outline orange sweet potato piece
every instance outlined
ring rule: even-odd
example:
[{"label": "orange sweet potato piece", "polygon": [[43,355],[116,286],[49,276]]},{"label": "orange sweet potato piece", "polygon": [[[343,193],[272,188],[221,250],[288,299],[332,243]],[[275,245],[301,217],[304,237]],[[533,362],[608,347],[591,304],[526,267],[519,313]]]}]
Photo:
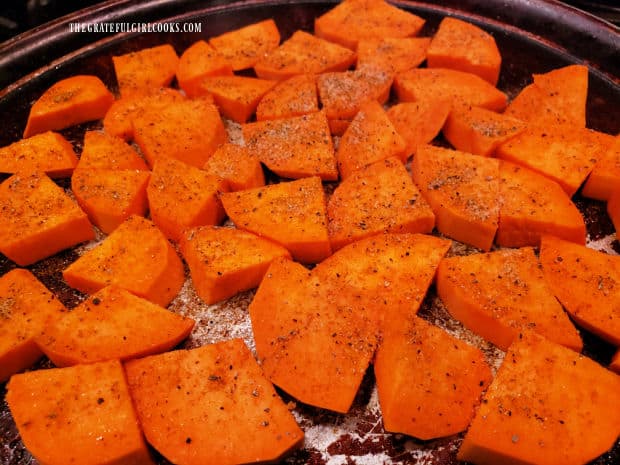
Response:
[{"label": "orange sweet potato piece", "polygon": [[78,160],[71,144],[59,134],[48,131],[0,148],[0,173],[12,174],[18,172],[29,172],[40,171],[52,178],[61,178],[70,176],[77,164]]},{"label": "orange sweet potato piece", "polygon": [[615,345],[620,346],[620,279],[620,257],[603,253],[589,248],[550,236],[543,236],[541,241],[540,258],[546,280],[552,291],[577,324]]},{"label": "orange sweet potato piece", "polygon": [[451,110],[451,105],[449,101],[443,100],[422,100],[422,101],[402,103],[390,107],[387,111],[387,115],[397,132],[404,140],[406,145],[405,152],[406,156],[408,157],[416,152],[418,146],[430,143],[440,132]]},{"label": "orange sweet potato piece", "polygon": [[260,187],[265,185],[265,178],[263,170],[258,157],[253,153],[249,151],[247,147],[237,145],[230,143],[225,143],[219,147],[212,156],[208,159],[203,168],[208,174],[215,176],[224,180],[231,191],[236,191]]},{"label": "orange sweet potato piece", "polygon": [[8,380],[10,376],[29,367],[40,358],[43,354],[34,341],[50,323],[61,317],[66,310],[64,306],[31,272],[23,269],[14,269],[0,277],[0,383]]},{"label": "orange sweet potato piece", "polygon": [[261,121],[243,125],[242,130],[246,146],[249,152],[254,154],[271,170],[280,176],[288,178],[297,178],[313,176],[318,176],[324,180],[338,180],[338,174],[333,145],[327,120],[324,111],[301,116],[282,119]]},{"label": "orange sweet potato piece", "polygon": [[280,35],[277,27],[273,19],[268,19],[234,30],[230,31],[210,39],[209,43],[213,47],[230,63],[235,71],[251,68],[267,54],[279,46],[280,40]]},{"label": "orange sweet potato piece", "polygon": [[320,75],[317,80],[317,85],[321,102],[329,120],[339,119],[344,120],[352,120],[359,111],[362,103],[372,99],[383,105],[388,99],[393,79],[391,74],[379,68],[372,66],[368,66],[352,71],[328,73]]},{"label": "orange sweet potato piece", "polygon": [[357,49],[357,67],[372,66],[383,69],[391,73],[399,73],[416,67],[426,60],[427,50],[431,41],[431,38],[387,38],[363,38],[358,42]]},{"label": "orange sweet potato piece", "polygon": [[358,170],[368,165],[387,158],[396,157],[402,160],[406,160],[405,142],[395,129],[381,105],[373,100],[364,103],[342,137],[336,155],[338,169],[342,178],[345,179]]},{"label": "orange sweet potato piece", "polygon": [[352,120],[344,119],[330,119],[328,121],[330,132],[333,136],[342,136],[346,131]]},{"label": "orange sweet potato piece", "polygon": [[527,125],[520,120],[479,107],[465,106],[456,106],[451,111],[443,128],[443,134],[455,149],[483,156],[493,156],[497,147],[523,131]]},{"label": "orange sweet potato piece", "polygon": [[[129,388],[147,440],[165,457],[173,463],[181,465],[214,465],[276,460],[303,441],[303,433],[249,351],[239,338],[190,350],[180,350],[129,362],[125,366]],[[235,425],[229,429],[225,425]]]},{"label": "orange sweet potato piece", "polygon": [[610,448],[616,440],[620,431],[620,378],[591,360],[564,347],[550,342],[535,334],[531,334],[515,341],[510,348],[494,380],[488,390],[464,439],[457,456],[459,460],[481,464],[505,465],[514,464],[558,465],[587,463]]},{"label": "orange sweet potato piece", "polygon": [[354,50],[360,40],[370,38],[407,37],[417,35],[422,28],[425,21],[420,17],[391,5],[383,0],[345,0],[323,15],[315,19],[315,32],[317,36],[342,45]]},{"label": "orange sweet potato piece", "polygon": [[26,266],[82,242],[94,239],[94,231],[86,215],[66,193],[44,174],[40,173],[16,174],[0,183],[0,252],[20,266]]},{"label": "orange sweet potato piece", "polygon": [[121,465],[125,464],[146,465],[153,464],[143,438],[128,390],[123,369],[118,360],[100,363],[63,368],[40,370],[14,376],[9,383],[6,399],[24,444],[40,464],[63,465],[69,463],[77,463],[85,465]]},{"label": "orange sweet potato piece", "polygon": [[499,222],[496,238],[496,244],[506,247],[539,246],[541,235],[550,234],[580,244],[585,244],[586,229],[584,220],[580,212],[559,184],[539,174],[524,167],[507,162],[500,161],[500,178],[499,193],[500,197]]},{"label": "orange sweet potato piece", "polygon": [[298,30],[288,39],[257,62],[254,69],[258,77],[264,79],[283,80],[299,74],[317,74],[332,71],[344,71],[355,63],[356,57],[354,52],[331,42],[326,41],[306,32]]},{"label": "orange sweet potato piece", "polygon": [[620,374],[620,349],[616,351],[616,352],[612,358],[611,362],[609,366],[609,369],[619,374]]},{"label": "orange sweet potato piece", "polygon": [[96,169],[77,169],[72,177],[71,182],[72,191],[79,205],[87,214],[92,223],[105,233],[109,234],[128,218],[132,215],[144,216],[148,208],[148,203],[146,191],[150,176],[148,171]]},{"label": "orange sweet potato piece", "polygon": [[113,64],[121,96],[126,97],[132,95],[146,95],[160,88],[169,86],[175,76],[177,70],[179,59],[175,51],[171,45],[166,44],[143,49],[122,55],[112,57]]},{"label": "orange sweet potato piece", "polygon": [[23,137],[27,138],[46,131],[63,129],[77,124],[102,118],[114,101],[114,97],[98,77],[87,75],[78,75],[59,81],[47,90],[43,94],[31,107]]},{"label": "orange sweet potato piece", "polygon": [[607,212],[613,223],[617,233],[617,235],[620,230],[620,189],[618,189],[612,193],[607,204]]},{"label": "orange sweet potato piece", "polygon": [[437,273],[437,288],[438,294],[452,316],[463,323],[467,327],[503,350],[507,350],[510,345],[522,331],[532,330],[552,341],[580,352],[583,345],[579,334],[552,293],[546,283],[537,258],[532,248],[504,249],[489,253],[450,257],[441,261]]},{"label": "orange sweet potato piece", "polygon": [[316,83],[316,76],[309,74],[301,74],[280,82],[267,93],[263,96],[256,109],[256,117],[257,121],[294,117],[316,112],[318,111],[318,99]]},{"label": "orange sweet potato piece", "polygon": [[194,321],[171,312],[136,296],[116,286],[107,286],[91,296],[71,311],[48,326],[37,339],[37,343],[46,356],[57,366],[64,366],[118,359],[123,360],[133,359],[166,351],[174,347],[189,335],[194,325]]},{"label": "orange sweet potato piece", "polygon": [[495,152],[497,157],[526,167],[539,173],[557,182],[570,197],[574,194],[592,170],[596,162],[604,157],[604,153],[608,146],[608,141],[603,138],[607,135],[583,128],[556,125],[543,127],[535,126],[528,126],[524,131],[500,145]]},{"label": "orange sweet potato piece", "polygon": [[237,227],[272,240],[286,247],[295,259],[304,263],[318,263],[331,254],[331,250],[327,227],[326,201],[320,178],[312,177],[233,193],[223,193],[221,198],[225,211]]},{"label": "orange sweet potato piece", "polygon": [[610,136],[606,138],[604,134],[602,137],[607,140],[608,146],[608,150],[601,153],[601,157],[594,166],[587,180],[582,189],[581,194],[586,197],[601,200],[609,200],[611,195],[620,185],[620,137],[613,138]]},{"label": "orange sweet potato piece", "polygon": [[133,119],[133,124],[135,140],[151,168],[157,159],[164,157],[174,158],[201,169],[207,160],[220,145],[227,141],[228,137],[216,106],[204,99],[199,99],[174,102],[162,107],[148,107]]},{"label": "orange sweet potato piece", "polygon": [[413,101],[446,99],[456,104],[461,104],[469,106],[479,106],[494,111],[501,111],[506,107],[507,96],[492,85],[475,74],[444,68],[415,68],[396,75],[394,82],[394,88],[400,101],[409,102]]},{"label": "orange sweet potato piece", "polygon": [[82,169],[130,170],[136,170],[145,171],[149,169],[144,161],[132,147],[120,138],[97,131],[87,131],[84,136],[83,148],[77,168]]},{"label": "orange sweet potato piece", "polygon": [[188,97],[193,97],[200,94],[200,84],[203,79],[209,76],[224,76],[233,74],[233,68],[230,62],[210,45],[203,40],[199,40],[184,51],[179,60],[176,75],[179,85]]},{"label": "orange sweet potato piece", "polygon": [[430,207],[421,195],[402,163],[397,158],[389,158],[370,165],[357,171],[340,183],[328,201],[327,210],[329,222],[328,227],[332,247],[335,251],[354,241],[383,232],[400,233],[430,233],[434,227],[435,217]]},{"label": "orange sweet potato piece", "polygon": [[204,78],[201,82],[199,86],[201,94],[207,93],[211,94],[222,115],[239,123],[245,123],[254,113],[258,104],[265,94],[275,86],[276,82],[273,81],[242,76],[214,76]]},{"label": "orange sweet potato piece", "polygon": [[494,86],[496,85],[499,77],[501,65],[501,56],[495,40],[492,35],[475,25],[457,18],[445,17],[441,22],[437,31],[432,40],[427,52],[427,62],[429,68],[445,68],[459,70],[477,75]]},{"label": "orange sweet potato piece", "polygon": [[[377,343],[377,327],[374,312],[362,301],[353,297],[340,283],[319,279],[299,264],[288,260],[277,260],[271,265],[250,305],[249,310],[258,356],[266,376],[275,384],[297,399],[307,404],[345,414],[349,409],[372,357]],[[345,281],[343,277],[334,279]]]},{"label": "orange sweet potato piece", "polygon": [[530,123],[544,125],[567,124],[582,127],[586,127],[586,105],[588,86],[588,68],[583,65],[569,65],[543,74],[533,75],[534,83],[527,86],[518,94],[506,109],[506,114]]},{"label": "orange sweet potato piece", "polygon": [[492,159],[457,151],[427,145],[419,147],[412,164],[413,179],[435,213],[437,229],[449,237],[488,251],[492,245],[498,225],[499,205],[497,200],[499,195],[499,160]]},{"label": "orange sweet potato piece", "polygon": [[438,265],[450,247],[451,241],[428,235],[418,234],[380,234],[354,242],[340,249],[317,266],[312,272],[326,280],[339,278],[344,280],[348,287],[352,288],[353,296],[358,295],[366,305],[371,307],[381,320],[401,321],[418,312],[419,308],[434,277]]},{"label": "orange sweet potato piece", "polygon": [[377,352],[374,367],[384,427],[386,431],[402,433],[425,440],[452,435],[465,430],[473,417],[483,391],[490,383],[492,379],[490,368],[485,362],[483,353],[478,349],[468,345],[415,315],[402,320],[385,323],[389,328],[384,331],[383,340]]},{"label": "orange sweet potato piece", "polygon": [[271,262],[278,258],[291,258],[287,249],[271,241],[247,232],[232,228],[221,228],[210,226],[204,226],[187,230],[183,236],[180,244],[183,256],[190,269],[193,285],[201,299],[210,304],[231,297],[240,292],[254,288],[258,286]]},{"label": "orange sweet potato piece", "polygon": [[180,290],[185,279],[182,262],[164,235],[153,223],[139,216],[131,216],[96,247],[89,250],[63,271],[63,277],[68,285],[88,294],[92,294],[109,285],[116,285],[162,306],[167,306]]},{"label": "orange sweet potato piece", "polygon": [[113,103],[108,110],[103,120],[103,127],[106,134],[118,137],[128,141],[133,140],[134,136],[133,119],[149,108],[153,108],[156,112],[158,108],[164,108],[172,103],[184,100],[186,99],[179,91],[168,88],[161,88],[146,96],[140,95],[135,95],[120,98]]},{"label": "orange sweet potato piece", "polygon": [[181,239],[184,230],[193,226],[219,224],[224,218],[225,214],[221,204],[217,198],[220,193],[227,190],[227,186],[223,180],[172,158],[161,158],[156,161],[147,190],[148,200],[152,220],[166,236],[177,242]]}]

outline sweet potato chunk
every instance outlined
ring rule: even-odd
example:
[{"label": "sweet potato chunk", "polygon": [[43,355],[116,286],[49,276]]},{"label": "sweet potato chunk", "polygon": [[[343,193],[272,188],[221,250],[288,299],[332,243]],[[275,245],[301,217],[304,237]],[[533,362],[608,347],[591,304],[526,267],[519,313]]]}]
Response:
[{"label": "sweet potato chunk", "polygon": [[271,460],[275,461],[303,441],[303,433],[286,407],[262,372],[252,355],[240,339],[204,346],[190,351],[180,350],[129,362],[125,366],[130,391],[147,440],[164,456],[173,463],[181,465],[208,465],[242,463]]},{"label": "sweet potato chunk", "polygon": [[149,465],[153,463],[144,441],[127,387],[122,367],[118,360],[107,362],[63,368],[40,370],[13,376],[9,382],[6,399],[24,444],[40,464],[65,465],[70,462],[86,465],[119,465],[124,464]]},{"label": "sweet potato chunk", "polygon": [[373,66],[387,71],[391,73],[399,73],[416,67],[426,60],[427,49],[431,41],[430,38],[388,38],[362,38],[359,42],[357,48],[357,67],[362,68],[366,66]]},{"label": "sweet potato chunk", "polygon": [[429,68],[445,68],[459,70],[477,75],[494,86],[496,85],[499,77],[501,65],[501,56],[495,40],[492,35],[475,25],[459,19],[446,16],[441,22],[437,31],[429,47],[427,60]]},{"label": "sweet potato chunk", "polygon": [[309,74],[301,74],[280,82],[267,93],[263,96],[256,109],[256,117],[257,121],[268,120],[293,117],[316,112],[318,111],[318,97],[316,83],[316,76]]},{"label": "sweet potato chunk", "polygon": [[199,88],[201,94],[207,93],[211,94],[222,115],[239,123],[245,123],[254,113],[258,104],[265,94],[275,86],[276,82],[273,81],[242,76],[215,76],[204,78],[201,82]]},{"label": "sweet potato chunk", "polygon": [[594,166],[581,192],[583,196],[599,200],[609,200],[614,190],[617,190],[620,186],[620,137],[613,138],[603,136],[609,145],[608,150],[601,153],[601,157]]},{"label": "sweet potato chunk", "polygon": [[440,264],[437,273],[437,292],[451,314],[467,327],[503,350],[507,350],[510,345],[522,331],[532,330],[552,341],[580,352],[583,344],[577,331],[547,285],[533,249],[529,248],[505,249],[490,253],[459,256],[444,259]]},{"label": "sweet potato chunk", "polygon": [[397,8],[382,0],[346,0],[341,3],[323,15],[315,19],[315,31],[316,35],[354,50],[360,40],[370,38],[407,37],[417,35],[422,28],[425,21],[421,18],[411,13]]},{"label": "sweet potato chunk", "polygon": [[377,341],[376,314],[360,300],[355,298],[342,283],[345,276],[320,280],[298,263],[280,259],[270,266],[249,308],[258,355],[266,376],[275,384],[302,402],[318,407],[344,413],[349,410],[375,349]]},{"label": "sweet potato chunk", "polygon": [[146,96],[140,95],[133,95],[129,97],[123,97],[115,101],[108,110],[103,120],[104,133],[130,141],[134,139],[134,133],[133,120],[142,113],[148,109],[152,109],[157,112],[159,108],[164,108],[173,103],[185,100],[185,98],[179,91],[168,88],[159,88]]},{"label": "sweet potato chunk", "polygon": [[546,125],[567,124],[582,127],[586,127],[586,105],[588,86],[588,70],[586,65],[569,65],[546,73],[533,75],[534,83],[525,87],[515,98],[506,109],[505,114],[533,124]]},{"label": "sweet potato chunk", "polygon": [[230,228],[220,228],[209,226],[204,226],[187,230],[183,236],[180,244],[183,255],[190,269],[192,280],[197,293],[208,305],[233,296],[239,292],[251,289],[258,286],[271,262],[278,258],[292,258],[286,248],[269,240],[241,230]]},{"label": "sweet potato chunk", "polygon": [[71,311],[48,326],[37,340],[37,344],[56,366],[64,366],[118,359],[128,360],[167,351],[175,346],[188,336],[194,325],[193,320],[175,314],[116,286],[108,286],[97,292]]},{"label": "sweet potato chunk", "polygon": [[63,129],[78,124],[103,118],[115,98],[98,77],[87,75],[78,75],[61,80],[47,90],[43,94],[31,107],[23,137],[27,138],[46,131]]},{"label": "sweet potato chunk", "polygon": [[620,188],[611,195],[607,204],[607,211],[614,225],[617,235],[620,230]]},{"label": "sweet potato chunk", "polygon": [[333,120],[337,119],[350,120],[354,118],[363,103],[369,100],[374,100],[382,104],[386,102],[388,98],[393,79],[392,74],[374,66],[367,66],[353,71],[327,73],[320,75],[317,79],[317,85],[320,99],[327,115],[328,119]]},{"label": "sweet potato chunk", "polygon": [[318,263],[331,254],[331,250],[327,227],[326,201],[320,178],[312,177],[233,193],[223,193],[221,198],[225,211],[237,227],[272,240],[286,247],[295,259],[305,263]]},{"label": "sweet potato chunk", "polygon": [[203,170],[209,174],[223,179],[231,191],[236,191],[254,188],[265,185],[265,176],[260,161],[256,155],[248,150],[246,146],[241,146],[230,143],[225,143],[219,147],[204,165]]},{"label": "sweet potato chunk", "polygon": [[541,235],[550,234],[580,244],[585,244],[586,229],[584,220],[580,212],[559,184],[539,174],[524,167],[507,162],[500,161],[500,177],[499,192],[500,196],[499,221],[496,239],[497,244],[506,247],[539,246]]},{"label": "sweet potato chunk", "polygon": [[405,319],[386,323],[382,342],[377,352],[374,368],[385,431],[403,433],[425,440],[452,435],[466,429],[473,416],[483,391],[492,381],[491,371],[480,350],[468,345],[418,317],[413,315]]},{"label": "sweet potato chunk", "polygon": [[19,265],[26,266],[82,242],[94,239],[94,231],[86,215],[67,194],[42,172],[28,174],[15,174],[0,184],[0,252]]},{"label": "sweet potato chunk", "polygon": [[416,152],[418,146],[430,143],[440,132],[450,112],[451,106],[450,102],[443,100],[422,100],[424,101],[401,103],[390,107],[387,111],[387,115],[397,132],[404,140],[406,145],[405,152],[407,158]]},{"label": "sweet potato chunk", "polygon": [[392,157],[396,157],[402,160],[406,159],[405,142],[397,132],[380,104],[372,100],[363,104],[355,117],[343,135],[336,153],[338,168],[341,176],[344,180],[357,170],[375,162]]},{"label": "sweet potato chunk", "polygon": [[185,51],[180,57],[176,74],[179,85],[188,97],[194,97],[200,94],[200,84],[203,79],[210,76],[224,76],[233,74],[233,68],[230,62],[210,45],[203,40],[199,40],[189,47]]},{"label": "sweet potato chunk", "polygon": [[516,340],[510,348],[494,380],[488,390],[459,450],[458,459],[479,464],[500,465],[515,464],[558,465],[587,463],[610,448],[616,440],[620,431],[620,377],[608,371],[593,361],[566,348],[548,341],[535,333]]},{"label": "sweet potato chunk", "polygon": [[156,161],[147,190],[148,199],[151,217],[153,221],[167,237],[177,242],[181,239],[184,230],[198,225],[217,225],[224,219],[225,213],[217,196],[228,189],[223,180],[177,160],[169,158],[162,158]]},{"label": "sweet potato chunk", "polygon": [[84,136],[83,148],[77,168],[82,169],[128,170],[137,170],[146,171],[148,168],[145,162],[131,146],[119,138],[108,134],[97,131],[87,131]]},{"label": "sweet potato chunk", "polygon": [[210,39],[209,44],[217,50],[232,66],[233,70],[237,71],[252,67],[267,54],[279,46],[280,40],[280,35],[277,27],[273,19],[268,19],[230,31]]},{"label": "sweet potato chunk", "polygon": [[13,174],[19,172],[32,172],[36,171],[43,172],[51,178],[61,178],[70,176],[77,164],[78,160],[71,144],[59,134],[49,131],[16,142],[7,146],[0,148],[0,173]]},{"label": "sweet potato chunk", "polygon": [[576,127],[555,125],[542,127],[529,126],[522,132],[499,146],[496,152],[497,157],[526,167],[539,173],[557,182],[570,197],[574,194],[592,170],[596,162],[604,157],[604,153],[607,149],[609,142],[605,137],[612,137],[590,130]]},{"label": "sweet potato chunk", "polygon": [[507,96],[479,76],[466,72],[442,68],[416,68],[397,75],[394,81],[394,88],[399,99],[404,102],[445,99],[461,105],[482,107],[494,111],[501,111],[506,107]]},{"label": "sweet potato chunk", "polygon": [[478,155],[485,156],[493,156],[497,147],[523,131],[526,125],[520,120],[479,107],[456,106],[451,111],[443,128],[443,133],[446,138],[456,149]]},{"label": "sweet potato chunk", "polygon": [[552,291],[577,324],[615,345],[620,347],[620,256],[610,255],[550,236],[543,236],[541,242],[540,259],[547,282]]},{"label": "sweet potato chunk", "polygon": [[283,80],[299,74],[317,74],[332,71],[343,71],[349,68],[355,61],[356,57],[354,52],[331,42],[326,41],[306,32],[298,30],[288,39],[257,62],[254,69],[258,77],[264,79]]},{"label": "sweet potato chunk", "polygon": [[66,310],[63,304],[29,271],[22,269],[14,269],[0,277],[0,382],[5,382],[12,375],[29,367],[43,354],[34,341],[45,329],[49,325],[61,316]]},{"label": "sweet potato chunk", "polygon": [[121,96],[126,97],[132,95],[146,95],[162,87],[168,87],[175,75],[177,70],[179,59],[175,51],[171,45],[166,44],[140,50],[119,56],[112,56],[113,64]]},{"label": "sweet potato chunk", "polygon": [[399,233],[430,233],[434,226],[434,215],[431,209],[411,179],[403,164],[397,158],[389,158],[368,166],[355,172],[338,186],[328,202],[327,209],[329,222],[328,226],[332,248],[336,250],[347,244],[366,237],[384,232]]},{"label": "sweet potato chunk", "polygon": [[618,349],[612,358],[612,360],[609,366],[609,369],[619,374],[620,374],[620,349]]},{"label": "sweet potato chunk", "polygon": [[145,216],[148,207],[147,192],[147,186],[150,176],[149,171],[90,169],[77,169],[71,179],[71,185],[73,193],[79,205],[87,214],[92,223],[105,233],[109,234],[128,218],[132,215]]},{"label": "sweet potato chunk", "polygon": [[351,243],[339,250],[316,267],[313,272],[325,280],[341,277],[366,304],[371,306],[381,319],[399,321],[417,312],[435,275],[437,267],[451,245],[451,241],[432,236],[420,234],[381,234]]},{"label": "sweet potato chunk", "polygon": [[249,152],[254,154],[271,170],[282,177],[295,178],[318,176],[324,180],[338,180],[338,174],[333,145],[325,112],[319,112],[296,117],[274,120],[261,121],[244,125],[242,129],[246,147]]},{"label": "sweet potato chunk", "polygon": [[204,99],[191,100],[172,102],[163,107],[148,107],[133,119],[133,123],[135,140],[151,168],[157,159],[164,157],[174,158],[196,167],[201,168],[216,149],[220,145],[227,141],[227,133],[216,106]]},{"label": "sweet potato chunk", "polygon": [[413,179],[435,213],[437,229],[449,237],[488,251],[492,245],[498,225],[499,209],[498,199],[499,193],[499,160],[492,159],[466,153],[427,145],[420,147],[413,160],[412,167]]},{"label": "sweet potato chunk", "polygon": [[162,306],[167,306],[179,291],[184,281],[184,272],[182,263],[163,233],[151,222],[138,216],[131,216],[96,247],[89,250],[63,271],[63,278],[70,286],[88,294],[92,294],[109,285],[116,285]]}]

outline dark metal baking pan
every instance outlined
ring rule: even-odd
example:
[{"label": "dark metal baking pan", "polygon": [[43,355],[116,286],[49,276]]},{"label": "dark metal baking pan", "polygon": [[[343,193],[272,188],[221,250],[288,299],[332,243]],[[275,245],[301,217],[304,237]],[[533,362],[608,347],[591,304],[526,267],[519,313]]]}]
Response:
[{"label": "dark metal baking pan", "polygon": [[[44,90],[58,80],[76,74],[96,74],[115,91],[116,85],[110,56],[169,42],[180,52],[194,42],[266,18],[274,18],[284,39],[297,29],[312,30],[314,18],[331,8],[336,2],[305,0],[252,0],[240,2],[185,0],[151,0],[138,3],[130,0],[112,0],[60,19],[0,44],[0,147],[21,138],[30,106]],[[613,134],[620,132],[620,36],[617,28],[578,10],[551,0],[445,0],[441,2],[394,2],[399,6],[418,14],[428,21],[421,35],[432,35],[442,17],[452,15],[474,22],[494,34],[504,59],[498,86],[512,96],[531,80],[531,75],[572,63],[582,63],[591,67],[587,114],[589,127]],[[306,445],[285,461],[290,464],[397,464],[456,465],[456,451],[463,435],[427,442],[383,432],[371,369],[363,383],[350,414],[338,415],[298,404],[294,412],[306,434]],[[184,346],[189,347],[233,337],[243,337],[249,345],[253,343],[246,310],[253,293],[245,293],[218,306],[205,306],[187,286],[170,308],[194,316],[198,328]],[[69,23],[150,22],[163,21],[201,22],[201,33],[156,33],[111,35],[71,32]],[[618,254],[620,247],[603,203],[584,199],[577,195],[575,201],[587,220],[589,246]],[[81,253],[80,247],[60,253],[29,268],[71,308],[84,297],[62,283],[61,271]],[[28,465],[36,463],[24,449],[4,401],[0,401],[0,465]],[[443,311],[432,288],[420,312],[422,316],[481,347],[491,362],[499,363],[502,354],[463,329]],[[604,364],[609,362],[613,348],[584,331],[585,353]],[[62,131],[80,151],[84,130],[99,127],[94,123]],[[620,441],[613,449],[591,463],[598,465],[620,464]],[[0,275],[16,266],[0,254]],[[4,398],[4,386],[0,386],[0,396]],[[42,361],[40,367],[49,366],[49,362]]]}]

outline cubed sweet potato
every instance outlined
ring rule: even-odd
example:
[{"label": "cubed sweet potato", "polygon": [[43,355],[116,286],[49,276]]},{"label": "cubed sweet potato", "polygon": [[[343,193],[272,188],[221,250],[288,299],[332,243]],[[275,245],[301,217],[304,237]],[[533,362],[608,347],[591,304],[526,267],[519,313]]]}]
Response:
[{"label": "cubed sweet potato", "polygon": [[62,316],[66,310],[64,306],[30,271],[23,269],[14,269],[0,277],[0,383],[8,380],[10,376],[29,367],[40,358],[43,354],[35,342],[36,338],[51,324]]},{"label": "cubed sweet potato", "polygon": [[252,354],[239,338],[229,341],[205,346],[192,350],[180,350],[128,362],[125,367],[129,387],[139,419],[149,443],[171,462],[180,465],[213,465],[272,461],[276,461],[303,441],[303,432],[254,359]]},{"label": "cubed sweet potato", "polygon": [[37,172],[29,174],[15,174],[0,184],[0,251],[11,260],[22,266],[28,265],[85,241],[94,239],[95,234],[87,216],[71,198],[57,185],[43,173]]},{"label": "cubed sweet potato", "polygon": [[209,174],[222,179],[226,182],[231,192],[253,188],[265,185],[265,176],[260,161],[256,155],[248,150],[247,146],[242,146],[229,143],[225,143],[219,147],[204,165],[203,170]]}]

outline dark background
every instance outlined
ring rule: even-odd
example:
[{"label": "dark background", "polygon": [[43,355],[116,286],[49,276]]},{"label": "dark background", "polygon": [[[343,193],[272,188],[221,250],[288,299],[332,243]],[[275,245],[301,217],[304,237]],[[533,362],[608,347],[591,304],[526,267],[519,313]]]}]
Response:
[{"label": "dark background", "polygon": [[[11,0],[2,2],[0,6],[0,43],[22,32],[26,31],[51,20],[65,15],[69,13],[101,2],[101,0]],[[618,25],[620,21],[620,7],[617,0],[601,0],[597,1],[581,0],[568,0],[564,3],[569,3],[603,18]]]}]

